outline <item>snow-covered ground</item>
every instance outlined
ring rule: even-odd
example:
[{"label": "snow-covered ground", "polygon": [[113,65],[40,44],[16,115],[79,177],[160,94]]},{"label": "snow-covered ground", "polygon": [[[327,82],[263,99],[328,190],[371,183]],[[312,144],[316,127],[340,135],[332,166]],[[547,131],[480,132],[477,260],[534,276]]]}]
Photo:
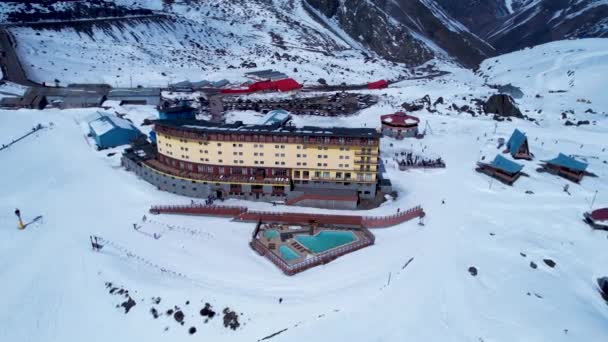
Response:
[{"label": "snow-covered ground", "polygon": [[[54,125],[0,152],[0,277],[5,310],[0,311],[0,341],[169,341],[254,341],[287,328],[270,341],[604,341],[608,335],[608,307],[598,294],[594,279],[608,274],[605,232],[593,232],[580,220],[598,190],[596,206],[608,205],[607,139],[606,115],[595,114],[595,126],[565,127],[558,113],[562,110],[592,106],[596,112],[607,111],[601,96],[607,81],[594,79],[592,71],[576,71],[578,90],[559,94],[559,102],[547,94],[562,76],[540,59],[528,69],[547,78],[531,90],[500,72],[497,67],[514,70],[524,64],[512,55],[501,57],[492,70],[482,70],[494,82],[512,82],[528,93],[518,104],[539,122],[519,121],[497,123],[486,116],[459,115],[442,107],[438,113],[416,112],[433,130],[422,140],[383,140],[383,151],[398,199],[364,214],[385,214],[420,204],[426,209],[425,227],[412,222],[376,232],[376,245],[289,278],[247,246],[253,226],[218,218],[147,215],[154,221],[141,222],[151,204],[188,203],[190,199],[162,192],[119,167],[119,149],[95,152],[80,125],[94,110],[60,110],[0,112],[0,145],[29,130],[38,123]],[[433,100],[442,95],[448,103],[486,97],[495,91],[483,85],[484,80],[468,71],[452,70],[454,74],[435,80],[404,81],[382,92],[382,102],[353,117],[335,118],[295,117],[296,124],[379,127],[379,116],[397,110],[401,103],[429,95]],[[498,137],[507,138],[515,127],[527,133],[536,160],[524,163],[527,175],[510,188],[474,171],[475,164],[481,157],[494,158]],[[586,159],[599,178],[585,178],[580,185],[570,184],[570,196],[563,191],[566,180],[534,171],[539,161],[555,156],[559,151]],[[390,151],[405,149],[420,151],[425,147],[434,156],[441,155],[448,165],[446,170],[400,172],[392,166]],[[119,305],[125,298],[107,293],[106,282],[128,289],[136,304],[127,315]],[[124,113],[138,126],[143,119],[154,115],[153,107],[113,108]],[[221,311],[227,307],[240,314],[241,327],[234,332],[222,326]],[[18,231],[14,208],[20,208],[26,221],[43,214],[43,221]],[[94,234],[113,242],[98,253],[91,251],[89,236]],[[208,301],[219,314],[206,324],[198,312]],[[183,327],[164,313],[178,305],[185,315]],[[261,203],[227,201],[260,209],[287,210]],[[229,117],[257,121],[258,117],[251,112],[234,112]],[[593,104],[575,102],[582,92]],[[480,273],[473,278],[466,269],[474,265]],[[162,314],[156,320],[149,311],[153,306]],[[555,269],[546,265],[542,259],[556,261]],[[325,212],[317,209],[290,208],[299,211]],[[192,325],[198,329],[193,337],[187,333]],[[132,228],[134,223],[142,226],[139,232]]]},{"label": "snow-covered ground", "polygon": [[[299,2],[280,0],[268,2],[235,1],[230,3],[214,0],[191,4],[175,4],[170,11],[175,16],[164,19],[128,19],[106,23],[67,25],[58,31],[56,27],[14,27],[9,29],[18,42],[17,51],[20,57],[27,62],[23,63],[29,77],[36,81],[52,84],[57,78],[63,86],[69,83],[106,83],[116,87],[135,86],[163,86],[185,80],[198,81],[227,79],[234,82],[245,82],[244,72],[271,68],[285,73],[303,83],[316,84],[320,77],[332,84],[346,83],[357,84],[383,79],[395,79],[412,71],[377,58],[369,51],[351,48],[343,39],[311,18]],[[158,9],[160,1],[151,1],[138,4],[153,9]]]}]

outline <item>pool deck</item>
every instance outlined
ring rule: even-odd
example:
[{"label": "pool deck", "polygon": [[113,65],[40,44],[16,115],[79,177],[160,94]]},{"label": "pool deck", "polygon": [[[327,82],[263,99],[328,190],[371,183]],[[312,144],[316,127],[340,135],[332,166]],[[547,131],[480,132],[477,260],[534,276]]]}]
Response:
[{"label": "pool deck", "polygon": [[[312,228],[312,235],[316,235],[323,231],[345,231],[352,232],[357,238],[353,241],[319,253],[315,253],[299,242],[294,237],[294,235],[310,235],[311,227],[278,224],[274,223],[268,224],[263,224],[257,235],[257,240],[261,242],[266,248],[279,257],[286,263],[290,265],[296,264],[310,258],[330,251],[334,249],[352,244],[365,238],[362,231],[354,229],[345,229],[330,227],[316,227]],[[289,260],[285,260],[279,250],[282,245],[287,246],[297,253],[300,257]],[[275,230],[279,232],[278,236],[272,237],[266,237],[264,232],[268,230]]]}]

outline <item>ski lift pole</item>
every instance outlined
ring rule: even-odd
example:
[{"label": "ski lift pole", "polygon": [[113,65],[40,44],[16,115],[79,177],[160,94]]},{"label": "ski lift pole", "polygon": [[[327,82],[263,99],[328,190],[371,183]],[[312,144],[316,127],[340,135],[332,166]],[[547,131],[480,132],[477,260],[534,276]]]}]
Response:
[{"label": "ski lift pole", "polygon": [[19,223],[18,228],[21,230],[25,229],[25,226],[22,220],[21,214],[19,209],[15,209],[15,214],[18,218]]}]

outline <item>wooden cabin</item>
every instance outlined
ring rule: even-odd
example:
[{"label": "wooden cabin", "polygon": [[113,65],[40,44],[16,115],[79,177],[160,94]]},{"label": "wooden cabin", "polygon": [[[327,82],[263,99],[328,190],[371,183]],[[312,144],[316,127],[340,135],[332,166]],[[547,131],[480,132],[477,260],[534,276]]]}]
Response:
[{"label": "wooden cabin", "polygon": [[574,158],[560,153],[556,158],[549,160],[543,161],[540,171],[544,171],[560,176],[576,183],[580,182],[586,173],[586,171],[588,164],[577,160]]},{"label": "wooden cabin", "polygon": [[516,128],[508,141],[506,145],[507,149],[504,153],[510,153],[514,159],[522,159],[531,160],[533,156],[530,152],[529,147],[528,140],[525,134],[517,129]]},{"label": "wooden cabin", "polygon": [[483,173],[500,181],[508,185],[512,185],[522,174],[523,165],[516,163],[505,158],[501,155],[497,155],[494,160],[490,163],[484,163],[478,162],[477,165],[476,171]]}]

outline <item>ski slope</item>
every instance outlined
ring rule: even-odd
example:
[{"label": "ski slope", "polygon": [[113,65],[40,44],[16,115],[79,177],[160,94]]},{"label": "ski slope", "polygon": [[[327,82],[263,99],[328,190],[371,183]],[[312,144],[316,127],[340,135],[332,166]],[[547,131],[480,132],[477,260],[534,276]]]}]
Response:
[{"label": "ski slope", "polygon": [[[591,126],[567,127],[548,113],[538,114],[539,123],[518,120],[498,123],[485,116],[473,118],[443,109],[434,114],[424,111],[415,113],[434,130],[422,140],[382,140],[383,157],[398,198],[364,214],[389,214],[421,203],[427,213],[424,227],[410,222],[388,229],[374,231],[377,244],[289,278],[247,246],[254,226],[218,218],[148,215],[147,210],[152,204],[189,203],[190,199],[162,192],[119,167],[119,149],[96,151],[85,136],[82,124],[95,110],[0,111],[0,138],[7,140],[39,123],[53,123],[53,127],[0,152],[0,277],[5,306],[0,312],[0,341],[22,341],[256,341],[284,329],[269,341],[578,341],[601,342],[608,336],[608,307],[597,292],[595,279],[607,275],[606,232],[591,231],[581,220],[597,189],[596,206],[608,205],[607,126],[604,119]],[[483,85],[484,80],[465,70],[454,70],[453,74],[437,80],[404,81],[384,91],[383,101],[351,118],[296,117],[296,124],[378,127],[380,115],[397,110],[400,103],[429,94],[433,100],[442,95],[448,102],[467,97],[487,97],[494,91]],[[498,138],[508,138],[515,127],[527,133],[536,160],[524,163],[527,174],[510,188],[474,171],[475,163],[483,157],[494,158]],[[586,177],[580,185],[570,184],[570,196],[563,191],[566,180],[534,171],[539,161],[553,157],[559,152],[578,155],[588,161],[597,178]],[[391,154],[403,149],[424,150],[447,161],[446,170],[400,172],[394,166]],[[106,282],[128,290],[136,305],[126,314],[120,305],[125,298],[107,293]],[[155,113],[153,107],[127,107],[120,110],[137,125]],[[240,327],[235,332],[222,326],[221,311],[227,307],[239,313]],[[43,222],[19,231],[13,211],[18,207],[26,220],[43,214]],[[527,96],[519,102],[523,112],[554,102],[546,97],[533,100]],[[97,235],[111,242],[100,252],[92,252],[88,236]],[[224,203],[268,210],[287,210],[266,204],[231,200]],[[205,323],[198,312],[207,301],[219,315]],[[184,327],[164,313],[177,306],[184,312]],[[252,112],[235,112],[230,116],[257,119]],[[321,213],[331,211],[296,207],[289,210]],[[466,270],[473,265],[479,270],[475,278]],[[155,307],[161,314],[156,320],[149,311]],[[553,269],[545,264],[543,258],[557,262]],[[589,98],[605,88],[589,89]],[[187,331],[192,326],[198,330],[192,337]]]}]

